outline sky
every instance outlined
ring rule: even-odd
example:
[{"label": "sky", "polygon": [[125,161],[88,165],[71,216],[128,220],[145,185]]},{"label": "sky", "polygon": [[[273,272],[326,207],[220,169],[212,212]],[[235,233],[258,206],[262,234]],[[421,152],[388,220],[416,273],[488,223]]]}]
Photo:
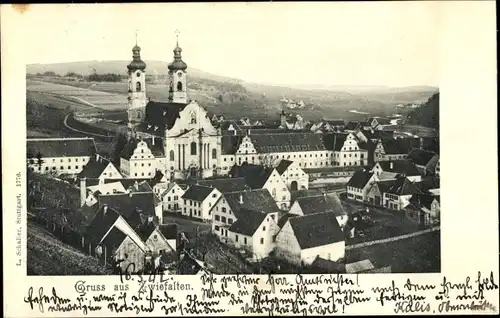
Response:
[{"label": "sky", "polygon": [[179,43],[183,51],[183,59],[188,65],[206,72],[257,83],[299,85],[376,85],[399,86],[422,85],[439,86],[439,2],[425,2],[279,3],[231,3],[141,4],[33,5],[23,15],[23,36],[27,49],[23,52],[26,63],[52,63],[94,60],[130,60],[137,30],[142,59],[171,62],[176,39],[175,30],[179,30]]}]

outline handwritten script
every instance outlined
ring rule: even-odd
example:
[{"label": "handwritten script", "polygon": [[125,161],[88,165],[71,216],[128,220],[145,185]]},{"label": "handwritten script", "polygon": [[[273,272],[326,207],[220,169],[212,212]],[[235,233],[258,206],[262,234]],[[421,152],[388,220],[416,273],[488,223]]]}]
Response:
[{"label": "handwritten script", "polygon": [[116,284],[92,284],[82,280],[76,281],[72,290],[57,291],[55,287],[29,287],[23,302],[31,310],[49,315],[54,312],[78,312],[88,316],[95,312],[101,315],[154,313],[160,315],[189,316],[198,315],[217,315],[225,313],[249,315],[328,315],[348,313],[369,312],[392,313],[451,313],[480,311],[485,312],[496,312],[495,299],[498,299],[498,290],[497,279],[492,272],[485,274],[479,272],[459,280],[453,280],[445,276],[434,283],[421,284],[413,278],[393,280],[388,283],[376,285],[372,281],[387,281],[383,279],[369,279],[370,276],[333,274],[317,275],[285,275],[277,276],[235,275],[229,276],[215,275],[206,273],[197,277],[179,276],[160,277],[152,276],[147,278],[132,275],[117,280]]}]

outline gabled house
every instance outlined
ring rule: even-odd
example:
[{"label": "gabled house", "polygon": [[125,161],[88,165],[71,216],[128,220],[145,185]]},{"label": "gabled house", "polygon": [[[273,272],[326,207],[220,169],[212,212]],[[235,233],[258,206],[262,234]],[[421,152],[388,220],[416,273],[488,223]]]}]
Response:
[{"label": "gabled house", "polygon": [[229,176],[233,178],[242,177],[246,180],[247,185],[252,189],[267,189],[280,208],[284,210],[289,207],[291,196],[290,190],[286,186],[285,182],[275,168],[260,166],[261,165],[244,164],[240,166],[234,165],[230,172]]},{"label": "gabled house", "polygon": [[[141,223],[136,223],[136,218],[129,213],[119,213],[116,209],[104,204],[99,209],[86,229],[85,235],[82,240],[82,246],[89,251],[89,255],[95,255],[99,257],[103,254],[106,260],[109,255],[113,255],[116,261],[121,261],[120,265],[124,271],[129,264],[133,263],[132,271],[140,271],[143,267],[146,247],[140,236],[135,232],[134,228]],[[103,242],[111,232],[112,236],[107,241]]]},{"label": "gabled house", "polygon": [[206,221],[211,221],[212,219],[211,210],[213,206],[217,201],[222,193],[215,188],[207,186],[195,185],[191,185],[185,192],[181,197],[182,203],[182,215],[201,220]]},{"label": "gabled house", "polygon": [[77,176],[77,179],[90,179],[99,180],[99,183],[103,183],[105,179],[120,179],[123,177],[118,170],[113,164],[110,160],[96,153],[89,160]]},{"label": "gabled house", "polygon": [[309,178],[308,174],[304,172],[304,171],[296,162],[284,159],[282,159],[277,166],[276,170],[279,174],[289,189],[290,191],[294,191],[298,190],[307,189],[309,188]]},{"label": "gabled house", "polygon": [[383,199],[385,207],[395,210],[402,210],[408,205],[410,200],[413,195],[421,194],[421,192],[415,184],[415,183],[404,177],[398,177],[389,188],[385,191]]},{"label": "gabled house", "polygon": [[344,131],[351,133],[355,133],[360,127],[360,122],[358,121],[349,121],[346,125],[345,124]]},{"label": "gabled house", "polygon": [[399,139],[382,139],[378,141],[378,142],[374,152],[374,158],[375,162],[394,160],[402,159],[407,158],[408,150],[404,144],[404,142]]},{"label": "gabled house", "polygon": [[379,181],[379,177],[376,173],[370,172],[364,169],[356,171],[346,184],[347,196],[350,199],[355,200],[361,202],[367,201],[367,195],[370,188],[375,182]]},{"label": "gabled house", "polygon": [[334,213],[319,213],[289,218],[277,235],[276,240],[276,256],[289,262],[296,265],[311,265],[318,256],[324,259],[336,262],[345,257],[345,241],[344,234],[338,223]]},{"label": "gabled house", "polygon": [[222,178],[214,179],[198,180],[196,184],[203,186],[207,186],[211,187],[216,188],[219,192],[224,193],[239,191],[250,190],[250,188],[247,184],[245,178],[241,177],[242,178]]},{"label": "gabled house", "polygon": [[433,152],[420,149],[414,147],[409,153],[407,159],[412,161],[420,171],[422,175],[435,175],[437,165],[439,161],[439,155]]},{"label": "gabled house", "polygon": [[88,182],[87,178],[82,178],[79,180],[80,198],[80,206],[86,205],[91,206],[97,202],[99,195],[118,194],[122,194],[128,192],[120,181],[105,183],[98,182],[96,183],[91,180],[91,184],[95,184],[96,185],[87,186]]},{"label": "gabled house", "polygon": [[276,223],[278,220],[278,216],[279,208],[269,192],[265,189],[254,189],[256,190],[241,191],[228,193],[224,193],[212,208],[213,221],[212,219],[212,232],[216,234],[219,237],[224,239],[229,237],[229,227],[240,218],[244,216],[247,211],[256,211],[268,214]]},{"label": "gabled house", "polygon": [[416,195],[411,198],[409,204],[405,208],[406,215],[420,225],[425,226],[433,225],[439,223],[440,219],[440,196],[429,195],[423,194],[425,195]]},{"label": "gabled house", "polygon": [[[146,222],[137,227],[136,232],[140,236],[146,247],[146,252],[153,258],[151,261],[165,254],[175,254],[176,246],[171,246],[168,240],[164,235],[162,229],[165,225],[161,226],[157,225],[152,222]],[[176,227],[176,223],[172,225]]]},{"label": "gabled house", "polygon": [[415,183],[415,184],[419,189],[422,193],[427,194],[436,195],[440,195],[440,178],[433,176],[426,176],[428,177],[423,177],[420,181]]},{"label": "gabled house", "polygon": [[370,172],[376,174],[379,180],[386,180],[395,179],[399,175],[406,176],[409,180],[417,182],[423,179],[420,172],[413,162],[409,160],[402,159],[402,160],[381,161],[376,163]]},{"label": "gabled house", "polygon": [[237,218],[235,222],[228,228],[228,236],[226,242],[236,248],[244,250],[251,254],[254,259],[261,259],[267,257],[274,248],[276,235],[280,229],[275,219],[269,214],[264,212],[241,209],[240,211],[241,217]]},{"label": "gabled house", "polygon": [[212,272],[209,268],[208,264],[202,261],[197,259],[192,255],[188,253],[183,253],[179,262],[177,269],[177,275],[202,275],[209,274]]},{"label": "gabled house", "polygon": [[335,133],[333,134],[326,134],[323,139],[325,143],[325,147],[333,152],[333,165],[338,166],[363,166],[368,164],[368,154],[367,150],[359,146],[360,140],[352,133]]},{"label": "gabled house", "polygon": [[337,194],[335,193],[330,193],[321,195],[305,197],[298,198],[294,203],[290,209],[289,214],[293,214],[299,216],[308,215],[318,213],[332,213],[335,215],[338,222],[341,228],[343,228],[347,222],[348,217]]},{"label": "gabled house", "polygon": [[150,192],[131,192],[124,194],[118,194],[100,195],[98,199],[100,208],[101,206],[106,205],[120,212],[120,214],[126,218],[130,225],[134,228],[142,223],[143,219],[153,220],[156,217],[161,224],[162,220],[162,210],[161,201],[159,201],[154,193]]},{"label": "gabled house", "polygon": [[373,117],[368,120],[368,121],[373,129],[378,129],[381,127],[391,125],[391,123],[389,119],[380,117]]},{"label": "gabled house", "polygon": [[177,250],[177,246],[178,230],[177,224],[173,223],[171,224],[161,224],[159,225],[159,229],[163,236],[164,237],[166,238],[167,242],[171,248],[175,251]]},{"label": "gabled house", "polygon": [[183,204],[182,197],[187,189],[187,185],[180,184],[175,182],[171,182],[166,190],[160,193],[159,197],[162,201],[163,211],[181,213]]},{"label": "gabled house", "polygon": [[377,181],[370,185],[368,189],[366,197],[367,197],[367,202],[374,205],[379,206],[384,206],[384,195],[389,188],[395,183],[396,179],[391,179],[387,180]]},{"label": "gabled house", "polygon": [[[121,173],[129,178],[148,178],[152,179],[156,174],[156,170],[162,166],[157,164],[160,160],[160,159],[165,157],[162,149],[155,142],[153,137],[152,143],[145,140],[131,140],[124,148],[120,155],[120,167]],[[158,139],[158,143],[162,140]]]}]

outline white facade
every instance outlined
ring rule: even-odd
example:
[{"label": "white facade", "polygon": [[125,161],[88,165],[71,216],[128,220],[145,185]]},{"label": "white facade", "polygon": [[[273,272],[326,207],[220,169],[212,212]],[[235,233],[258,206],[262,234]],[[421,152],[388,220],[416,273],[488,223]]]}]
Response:
[{"label": "white facade", "polygon": [[42,174],[53,174],[57,175],[64,174],[77,174],[81,172],[83,168],[88,162],[90,159],[90,155],[86,156],[72,157],[44,157],[40,159],[42,159],[41,166],[38,162],[37,158],[32,158],[30,163],[28,159],[28,168],[35,172]]},{"label": "white facade", "polygon": [[294,160],[281,175],[282,180],[284,181],[288,188],[292,191],[304,189],[309,189],[309,175],[303,171],[301,167]]},{"label": "white facade", "polygon": [[335,165],[340,166],[364,166],[368,164],[368,151],[359,147],[358,142],[354,134],[350,133],[347,137],[340,151],[334,151],[334,159]]},{"label": "white facade", "polygon": [[155,157],[152,153],[145,141],[142,140],[137,143],[137,146],[129,160],[122,158],[120,160],[120,168],[122,173],[129,178],[137,178],[141,179],[148,178],[154,178],[156,171],[156,161]]},{"label": "white facade", "polygon": [[291,194],[287,186],[277,171],[274,168],[272,173],[262,188],[267,189],[277,204],[280,209],[285,209],[289,208],[291,198]]},{"label": "white facade", "polygon": [[[288,213],[293,214],[299,216],[301,216],[305,215],[300,205],[298,200],[296,200],[288,212]],[[349,217],[345,214],[341,215],[336,216],[336,219],[340,227],[343,229],[347,223]],[[324,211],[316,211],[319,213],[326,212]]]},{"label": "white facade", "polygon": [[175,103],[187,103],[187,73],[182,70],[176,70],[174,71],[169,71],[168,75],[169,91],[169,100]]},{"label": "white facade", "polygon": [[185,179],[188,175],[197,176],[201,173],[201,177],[205,178],[210,177],[217,173],[218,159],[221,153],[221,135],[213,126],[210,120],[207,116],[207,112],[194,101],[191,101],[180,113],[173,127],[165,132],[165,148],[166,164],[164,175],[170,179],[172,175],[177,179]]},{"label": "white facade", "polygon": [[[374,166],[370,172],[373,172],[378,178],[377,182],[378,181],[389,180],[396,179],[397,174],[399,173],[384,171],[378,162],[374,165]],[[406,175],[405,177],[409,180],[413,182],[419,182],[422,180],[422,176],[417,174],[413,176],[410,176]]]},{"label": "white facade", "polygon": [[271,215],[267,215],[256,231],[250,236],[245,235],[229,231],[227,243],[239,249],[244,249],[252,253],[255,259],[261,259],[267,257],[271,251],[276,247],[275,238],[280,229],[278,225]]},{"label": "white facade", "polygon": [[373,173],[373,174],[367,182],[363,188],[358,188],[351,186],[346,186],[347,193],[347,197],[350,199],[355,200],[360,202],[364,202],[367,201],[367,196],[369,191],[373,184],[379,181],[379,176],[377,173]]},{"label": "white facade", "polygon": [[139,123],[143,121],[145,117],[145,108],[147,103],[146,92],[146,80],[145,82],[146,75],[145,71],[137,69],[138,70],[130,70],[128,74],[128,116],[129,122]]},{"label": "white facade", "polygon": [[163,211],[177,212],[181,212],[183,206],[183,202],[181,198],[184,194],[185,190],[181,188],[178,184],[175,183],[169,187],[168,191],[162,193],[160,197],[163,203]]},{"label": "white facade", "polygon": [[382,161],[386,161],[404,159],[407,157],[407,154],[386,154],[385,150],[381,141],[379,141],[375,149],[374,154],[374,160],[375,162]]},{"label": "white facade", "polygon": [[182,199],[182,215],[197,219],[200,219],[204,221],[208,221],[208,222],[212,220],[212,208],[222,194],[214,187],[212,191],[203,201],[199,201],[188,199]]}]

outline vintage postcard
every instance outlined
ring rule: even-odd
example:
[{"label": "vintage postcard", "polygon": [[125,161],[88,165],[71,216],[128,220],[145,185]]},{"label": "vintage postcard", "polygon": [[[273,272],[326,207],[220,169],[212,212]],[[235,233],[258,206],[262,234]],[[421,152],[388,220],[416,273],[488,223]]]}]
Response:
[{"label": "vintage postcard", "polygon": [[258,3],[61,4],[1,5],[2,144],[4,311],[6,317],[60,317],[278,315],[499,314],[498,240],[497,86],[495,1],[406,1],[402,2]]}]

